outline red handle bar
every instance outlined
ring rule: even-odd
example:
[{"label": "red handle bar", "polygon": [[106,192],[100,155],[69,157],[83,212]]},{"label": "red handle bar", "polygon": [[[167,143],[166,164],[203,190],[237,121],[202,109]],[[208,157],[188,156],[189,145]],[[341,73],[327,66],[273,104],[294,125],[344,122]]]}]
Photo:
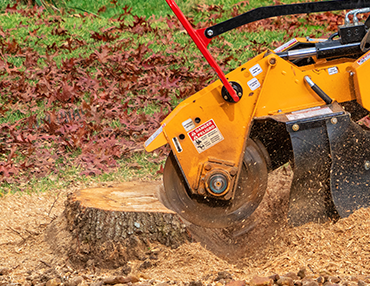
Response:
[{"label": "red handle bar", "polygon": [[226,78],[224,73],[211,55],[206,46],[210,43],[211,39],[208,39],[204,34],[205,28],[197,30],[193,29],[191,25],[180,9],[174,1],[175,0],[166,0],[166,1],[179,20],[199,49],[207,61],[215,71],[220,79],[232,98],[233,98],[234,102],[238,102],[239,98],[234,90],[231,85]]}]

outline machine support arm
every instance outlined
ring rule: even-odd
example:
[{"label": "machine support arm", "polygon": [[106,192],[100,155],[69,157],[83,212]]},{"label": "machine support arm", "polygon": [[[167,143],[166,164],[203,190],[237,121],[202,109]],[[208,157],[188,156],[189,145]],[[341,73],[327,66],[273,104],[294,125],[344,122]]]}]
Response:
[{"label": "machine support arm", "polygon": [[204,35],[204,29],[197,30],[193,29],[191,25],[177,5],[174,0],[166,0],[166,1],[177,17],[190,36],[197,46],[207,61],[215,71],[230,95],[234,102],[238,102],[239,98],[236,92],[226,78],[224,73],[211,55],[207,48],[207,46],[211,40],[206,38]]},{"label": "machine support arm", "polygon": [[204,34],[206,38],[211,39],[221,34],[249,23],[268,18],[287,15],[311,13],[331,11],[351,9],[356,9],[370,7],[370,0],[350,0],[352,1],[339,0],[335,1],[327,1],[303,3],[282,5],[270,6],[257,8],[235,17],[205,29]]}]

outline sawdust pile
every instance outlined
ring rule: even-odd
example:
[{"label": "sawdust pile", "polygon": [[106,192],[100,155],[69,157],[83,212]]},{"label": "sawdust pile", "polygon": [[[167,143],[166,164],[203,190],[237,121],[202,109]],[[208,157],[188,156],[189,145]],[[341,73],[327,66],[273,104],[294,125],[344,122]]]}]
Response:
[{"label": "sawdust pile", "polygon": [[263,248],[256,251],[253,255],[237,260],[223,260],[207,251],[198,244],[190,244],[184,245],[175,250],[167,250],[160,254],[159,260],[154,268],[145,271],[146,275],[159,280],[180,281],[203,280],[210,276],[214,276],[220,271],[227,271],[233,274],[234,279],[250,280],[253,276],[268,276],[275,273],[284,274],[290,272],[297,273],[299,269],[306,268],[308,272],[317,277],[321,275],[331,275],[345,277],[356,277],[361,280],[370,275],[370,209],[360,209],[348,218],[342,219],[335,224],[330,222],[322,225],[311,223],[292,229],[287,229]]},{"label": "sawdust pile", "polygon": [[310,223],[296,228],[286,229],[277,243],[270,245],[262,250],[260,254],[245,260],[243,264],[249,267],[258,268],[278,273],[284,271],[294,271],[298,268],[304,266],[311,270],[314,273],[329,273],[339,275],[370,275],[370,209],[360,209],[350,216],[340,220],[335,224],[330,222],[323,224]]},{"label": "sawdust pile", "polygon": [[[272,201],[264,201],[265,209],[269,210],[255,228],[247,232],[251,242],[244,240],[233,239],[238,243],[237,251],[248,250],[243,252],[244,257],[237,257],[231,254],[220,257],[203,247],[198,243],[185,244],[176,249],[159,248],[157,259],[152,262],[151,266],[145,269],[139,268],[143,261],[133,261],[129,263],[131,274],[145,281],[172,281],[178,283],[197,281],[208,283],[223,271],[230,273],[233,279],[249,281],[253,276],[266,276],[276,273],[283,274],[289,272],[296,272],[303,267],[314,276],[325,275],[333,275],[363,278],[370,275],[370,209],[360,209],[350,216],[335,223],[329,222],[322,224],[309,223],[300,227],[290,228],[280,219],[279,224],[272,224],[276,215],[286,212],[286,202],[280,201],[274,204],[281,194],[286,199],[291,175],[277,172],[272,179],[274,188],[269,188],[267,197]],[[10,195],[0,199],[0,269],[7,268],[8,281],[20,283],[33,273],[43,273],[48,269],[73,268],[67,258],[54,253],[45,241],[45,231],[48,225],[62,213],[67,191],[29,195]],[[105,277],[122,271],[122,269],[84,269],[73,272],[76,276],[82,273],[94,273],[95,277]],[[280,207],[281,211],[273,210]],[[264,226],[258,229],[258,225]],[[256,240],[262,243],[256,244]]]},{"label": "sawdust pile", "polygon": [[3,267],[20,270],[31,269],[36,265],[42,263],[41,261],[51,260],[53,256],[46,246],[44,240],[44,232],[47,226],[63,212],[63,194],[55,193],[43,193],[30,195],[24,194],[8,195],[0,200],[0,268]]}]

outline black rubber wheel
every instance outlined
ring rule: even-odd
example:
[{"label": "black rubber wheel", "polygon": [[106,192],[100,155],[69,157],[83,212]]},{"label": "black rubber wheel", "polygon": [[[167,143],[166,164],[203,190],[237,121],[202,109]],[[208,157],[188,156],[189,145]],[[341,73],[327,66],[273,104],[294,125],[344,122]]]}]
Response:
[{"label": "black rubber wheel", "polygon": [[191,194],[189,190],[173,153],[171,152],[167,160],[165,165],[163,178],[164,188],[160,195],[161,199],[168,208],[176,212],[186,220],[196,225],[209,228],[221,228],[228,227],[243,221],[251,215],[260,203],[264,195],[267,185],[267,166],[264,154],[260,147],[253,140],[249,139],[247,145],[244,157],[242,168],[234,198],[232,200],[226,201]]}]

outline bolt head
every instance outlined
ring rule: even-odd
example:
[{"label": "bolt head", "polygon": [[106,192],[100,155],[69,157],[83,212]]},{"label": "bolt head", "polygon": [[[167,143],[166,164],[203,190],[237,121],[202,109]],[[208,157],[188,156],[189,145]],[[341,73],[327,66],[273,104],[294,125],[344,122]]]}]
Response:
[{"label": "bolt head", "polygon": [[213,30],[209,30],[208,29],[207,34],[209,37],[213,36]]},{"label": "bolt head", "polygon": [[331,120],[331,123],[334,124],[334,125],[338,123],[337,117],[336,119],[334,116]]},{"label": "bolt head", "polygon": [[298,131],[299,129],[299,125],[298,124],[294,124],[292,127],[293,132],[294,131]]},{"label": "bolt head", "polygon": [[198,191],[198,194],[203,195],[207,194],[206,193],[205,189],[202,187],[200,187]]},{"label": "bolt head", "polygon": [[204,167],[204,169],[208,171],[212,169],[212,166],[210,164],[206,164]]},{"label": "bolt head", "polygon": [[239,169],[235,167],[230,170],[230,174],[231,176],[235,176],[237,174],[238,170]]}]

